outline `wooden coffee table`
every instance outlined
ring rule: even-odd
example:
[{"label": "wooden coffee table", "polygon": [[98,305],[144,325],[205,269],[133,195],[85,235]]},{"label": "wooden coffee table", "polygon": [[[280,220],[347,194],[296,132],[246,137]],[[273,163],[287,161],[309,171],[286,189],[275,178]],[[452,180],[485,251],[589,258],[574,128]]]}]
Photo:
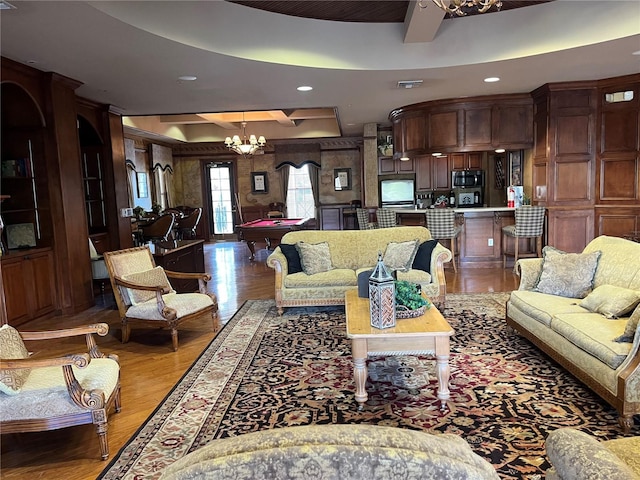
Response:
[{"label": "wooden coffee table", "polygon": [[438,384],[437,395],[441,402],[441,410],[445,410],[450,396],[449,385],[450,369],[449,365],[450,347],[450,338],[455,332],[433,304],[422,316],[409,319],[397,319],[395,328],[379,329],[370,326],[369,299],[358,297],[358,293],[355,289],[346,291],[345,298],[347,337],[352,339],[352,353],[354,365],[354,375],[356,386],[355,398],[359,405],[358,409],[362,410],[368,398],[365,385],[368,374],[366,363],[368,356],[406,355],[430,355],[436,358]]}]

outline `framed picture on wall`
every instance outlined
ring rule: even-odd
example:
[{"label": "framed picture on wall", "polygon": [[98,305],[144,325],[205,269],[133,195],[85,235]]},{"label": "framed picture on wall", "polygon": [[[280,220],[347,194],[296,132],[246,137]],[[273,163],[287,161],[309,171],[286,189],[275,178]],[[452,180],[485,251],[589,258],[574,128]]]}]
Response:
[{"label": "framed picture on wall", "polygon": [[252,182],[252,193],[268,193],[268,187],[267,172],[251,172]]},{"label": "framed picture on wall", "polygon": [[352,190],[351,173],[351,168],[344,168],[342,169],[334,169],[334,188],[336,191],[345,190]]}]

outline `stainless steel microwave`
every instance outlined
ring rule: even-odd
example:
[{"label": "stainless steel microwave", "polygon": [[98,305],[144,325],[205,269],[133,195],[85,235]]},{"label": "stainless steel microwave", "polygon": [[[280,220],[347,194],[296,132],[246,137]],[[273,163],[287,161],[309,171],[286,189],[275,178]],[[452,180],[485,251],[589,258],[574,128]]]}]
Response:
[{"label": "stainless steel microwave", "polygon": [[452,176],[452,187],[484,187],[484,170],[455,170],[451,172]]}]

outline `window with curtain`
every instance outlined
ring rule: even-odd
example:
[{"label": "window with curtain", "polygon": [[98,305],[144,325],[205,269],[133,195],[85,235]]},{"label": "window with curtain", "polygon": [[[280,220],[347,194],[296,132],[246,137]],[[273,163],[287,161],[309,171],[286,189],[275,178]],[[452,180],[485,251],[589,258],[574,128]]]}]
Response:
[{"label": "window with curtain", "polygon": [[289,218],[315,218],[315,210],[314,199],[309,170],[309,166],[306,164],[298,168],[289,167],[289,174],[287,192],[287,214]]}]

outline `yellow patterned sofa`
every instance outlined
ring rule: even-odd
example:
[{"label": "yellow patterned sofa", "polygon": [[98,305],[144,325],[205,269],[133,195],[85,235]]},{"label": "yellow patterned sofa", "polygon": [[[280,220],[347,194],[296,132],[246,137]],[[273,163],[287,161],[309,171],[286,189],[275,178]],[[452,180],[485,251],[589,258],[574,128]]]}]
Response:
[{"label": "yellow patterned sofa", "polygon": [[[616,296],[623,297],[621,293],[614,295],[608,291],[613,286],[615,291],[637,296],[640,292],[640,244],[617,237],[601,236],[591,241],[581,254],[598,256],[596,265],[589,278],[591,292],[583,299],[538,292],[543,270],[543,259],[537,258],[519,260],[517,264],[520,276],[519,289],[512,292],[506,306],[506,323],[512,327],[564,367],[615,408],[620,415],[619,420],[625,431],[629,431],[634,421],[632,417],[640,412],[640,303],[617,318],[603,310],[601,305],[617,301]],[[588,276],[572,269],[568,271],[558,270],[551,280],[558,281],[564,278],[569,286],[571,281],[578,282]],[[590,297],[597,297],[597,290],[606,292],[599,308],[586,308],[585,301]],[[632,298],[627,304],[634,305]]]},{"label": "yellow patterned sofa", "polygon": [[596,437],[572,428],[561,428],[551,432],[546,441],[546,453],[552,466],[546,473],[545,480],[640,480],[640,437],[636,436],[604,441],[598,441]]},{"label": "yellow patterned sofa", "polygon": [[344,480],[386,480],[396,478],[451,480],[496,480],[500,479],[491,464],[473,452],[465,440],[454,434],[429,434],[424,432],[381,426],[355,425],[316,425],[287,427],[244,434],[236,437],[218,439],[178,460],[164,470],[160,480],[186,480],[225,479],[245,480],[262,479],[303,480],[311,479]]},{"label": "yellow patterned sofa", "polygon": [[[344,304],[346,290],[356,288],[358,273],[373,269],[376,264],[378,252],[384,252],[390,242],[404,242],[418,239],[419,244],[432,239],[429,229],[418,226],[402,226],[382,229],[330,231],[310,230],[293,231],[284,235],[280,243],[294,245],[298,242],[316,244],[324,242],[328,243],[333,270],[309,275],[303,272],[289,274],[287,259],[281,249],[277,247],[267,260],[267,265],[275,270],[275,299],[280,315],[284,307],[307,306],[340,305]],[[433,250],[430,261],[430,274],[423,270],[411,269],[405,272],[397,271],[397,279],[419,283],[428,297],[437,305],[444,305],[446,294],[446,285],[444,273],[444,263],[451,260],[451,251],[438,243]]]}]

